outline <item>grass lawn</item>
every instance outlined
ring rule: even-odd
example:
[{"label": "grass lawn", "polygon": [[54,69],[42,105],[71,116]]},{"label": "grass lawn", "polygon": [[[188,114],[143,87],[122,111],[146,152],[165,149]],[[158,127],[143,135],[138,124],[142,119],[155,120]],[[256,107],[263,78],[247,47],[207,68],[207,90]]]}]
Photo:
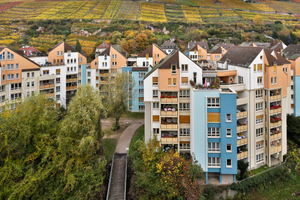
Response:
[{"label": "grass lawn", "polygon": [[267,165],[263,165],[265,166],[262,166],[256,169],[252,170],[251,169],[252,175],[253,175],[257,174],[270,168],[270,167],[267,166]]},{"label": "grass lawn", "polygon": [[105,159],[109,162],[113,157],[115,150],[118,140],[115,138],[105,138],[107,139],[102,139],[103,144],[104,152]]},{"label": "grass lawn", "polygon": [[139,127],[135,132],[131,140],[129,148],[129,157],[133,152],[133,148],[135,143],[140,140],[143,141],[144,141],[144,125],[143,125]]},{"label": "grass lawn", "polygon": [[122,116],[122,117],[129,118],[140,119],[144,119],[144,113],[132,112],[127,112],[127,113]]}]

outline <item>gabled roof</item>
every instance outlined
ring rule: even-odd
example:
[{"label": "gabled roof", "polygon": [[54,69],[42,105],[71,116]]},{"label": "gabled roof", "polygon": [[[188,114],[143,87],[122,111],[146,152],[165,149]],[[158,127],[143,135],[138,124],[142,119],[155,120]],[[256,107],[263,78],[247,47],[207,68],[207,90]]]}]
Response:
[{"label": "gabled roof", "polygon": [[256,47],[247,47],[235,46],[231,48],[230,48],[225,55],[221,58],[219,62],[222,63],[226,63],[224,62],[228,61],[228,64],[232,65],[237,66],[248,68],[253,61],[258,55],[262,50],[262,48]]},{"label": "gabled roof", "polygon": [[234,44],[226,43],[221,43],[216,45],[222,46],[225,50],[229,50],[230,48],[236,46]]},{"label": "gabled roof", "polygon": [[252,42],[244,42],[239,46],[252,46],[253,48],[254,44],[253,42]]},{"label": "gabled roof", "polygon": [[157,44],[153,43],[153,44],[149,46],[136,57],[146,57],[146,54],[149,54],[149,57],[153,57],[153,46],[157,47],[160,51],[166,55],[165,53]]},{"label": "gabled roof", "polygon": [[279,51],[283,50],[283,46],[282,42],[278,42],[278,43],[274,45],[269,49],[272,49],[277,52],[281,52]]},{"label": "gabled roof", "polygon": [[108,48],[110,46],[105,40],[104,42],[97,47],[95,48],[100,49]]},{"label": "gabled roof", "polygon": [[1,47],[0,45],[0,51],[1,51],[7,47]]},{"label": "gabled roof", "polygon": [[269,51],[265,50],[264,51],[266,57],[267,63],[268,61],[269,66],[274,66],[274,64],[281,65],[282,65],[275,57],[271,55]]},{"label": "gabled roof", "polygon": [[222,47],[217,45],[213,47],[210,51],[210,53],[215,54],[221,54],[222,52]]},{"label": "gabled roof", "polygon": [[270,43],[263,43],[256,42],[254,43],[257,47],[266,48],[270,48]]},{"label": "gabled roof", "polygon": [[81,50],[83,51],[79,52],[73,47],[68,44],[64,41],[62,41],[56,45],[52,48],[48,49],[48,53],[49,53],[57,47],[63,43],[64,43],[64,52],[68,52],[68,51],[81,53],[81,54],[85,55],[85,51]]},{"label": "gabled roof", "polygon": [[275,56],[280,63],[283,64],[290,64],[290,62],[282,56],[275,51],[274,54],[275,52]]},{"label": "gabled roof", "polygon": [[284,55],[286,59],[293,60],[295,60],[300,57],[300,45],[294,44],[290,44],[288,47],[283,50],[283,55]]},{"label": "gabled roof", "polygon": [[129,53],[125,50],[119,45],[113,45],[111,46],[126,58],[128,57]]},{"label": "gabled roof", "polygon": [[172,41],[169,40],[165,41],[161,47],[163,49],[173,49],[177,48],[177,45]]},{"label": "gabled roof", "polygon": [[208,43],[205,41],[196,41],[198,42],[194,41],[190,41],[192,42],[188,42],[188,46],[191,47],[194,45],[198,45],[202,47],[203,49],[208,50]]},{"label": "gabled roof", "polygon": [[98,55],[109,55],[110,53],[110,47],[107,48],[102,52]]},{"label": "gabled roof", "polygon": [[23,54],[27,56],[29,56],[33,53],[41,53],[39,50],[34,47],[30,46],[27,46],[20,48],[19,51],[23,51]]}]

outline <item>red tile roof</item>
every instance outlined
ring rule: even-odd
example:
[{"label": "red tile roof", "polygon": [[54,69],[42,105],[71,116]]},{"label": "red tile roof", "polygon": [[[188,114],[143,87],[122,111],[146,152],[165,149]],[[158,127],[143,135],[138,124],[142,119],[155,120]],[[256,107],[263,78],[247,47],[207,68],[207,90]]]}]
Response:
[{"label": "red tile roof", "polygon": [[28,46],[27,46],[20,48],[19,51],[23,51],[23,55],[29,56],[33,54],[31,53],[41,53],[39,50],[34,47]]}]

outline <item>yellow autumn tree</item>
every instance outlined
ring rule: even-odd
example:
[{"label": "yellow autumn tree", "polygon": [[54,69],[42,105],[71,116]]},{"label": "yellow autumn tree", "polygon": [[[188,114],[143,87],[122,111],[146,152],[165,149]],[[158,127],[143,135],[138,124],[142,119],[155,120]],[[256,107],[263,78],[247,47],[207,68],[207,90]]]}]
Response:
[{"label": "yellow autumn tree", "polygon": [[256,15],[253,20],[253,22],[256,24],[254,25],[261,26],[264,24],[263,18],[259,15]]}]

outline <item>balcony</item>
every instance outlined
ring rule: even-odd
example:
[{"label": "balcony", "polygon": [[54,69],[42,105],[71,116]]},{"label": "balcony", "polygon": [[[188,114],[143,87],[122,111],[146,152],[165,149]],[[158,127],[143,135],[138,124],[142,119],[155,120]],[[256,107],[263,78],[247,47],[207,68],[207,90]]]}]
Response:
[{"label": "balcony", "polygon": [[271,154],[277,153],[277,152],[281,151],[281,146],[276,146],[272,147],[271,145]]},{"label": "balcony", "polygon": [[244,98],[238,98],[237,101],[237,105],[249,104],[248,103],[248,98],[246,97]]},{"label": "balcony", "polygon": [[270,128],[272,128],[277,127],[282,125],[282,121],[279,121],[275,123],[270,123]]},{"label": "balcony", "polygon": [[237,119],[246,118],[248,116],[248,112],[246,111],[241,112],[237,113]]},{"label": "balcony", "polygon": [[282,112],[282,108],[280,107],[281,108],[271,109],[270,110],[270,114],[278,114]]},{"label": "balcony", "polygon": [[[281,101],[281,95],[273,95],[275,96],[270,96],[270,102],[279,101]],[[265,96],[265,100],[267,100],[267,96]]]},{"label": "balcony", "polygon": [[238,153],[237,156],[237,160],[240,160],[248,157],[248,151],[244,151],[246,152]]},{"label": "balcony", "polygon": [[171,98],[161,98],[161,103],[177,103],[178,102],[178,98],[177,97],[173,97]]},{"label": "balcony", "polygon": [[176,137],[172,138],[161,138],[161,143],[164,144],[177,144],[178,142],[178,138]]},{"label": "balcony", "polygon": [[161,117],[166,116],[177,116],[178,115],[178,111],[161,111]]},{"label": "balcony", "polygon": [[110,76],[109,75],[109,73],[101,73],[100,71],[99,76],[104,77]]},{"label": "balcony", "polygon": [[190,136],[180,136],[180,141],[190,141]]},{"label": "balcony", "polygon": [[178,129],[178,124],[161,124],[161,129],[167,130],[171,130]]},{"label": "balcony", "polygon": [[[270,136],[270,141],[272,141],[276,140],[281,139],[282,135],[282,134],[280,131],[279,133],[271,135]],[[267,139],[267,134],[265,137],[266,141]]]},{"label": "balcony", "polygon": [[43,85],[40,85],[40,90],[42,90],[54,88],[54,84],[47,84]]},{"label": "balcony", "polygon": [[238,139],[237,142],[237,147],[244,145],[247,145],[248,143],[248,138],[244,138],[242,139]]},{"label": "balcony", "polygon": [[56,77],[56,75],[54,74],[49,75],[51,74],[41,74],[41,76],[39,78],[40,81],[47,80],[54,80]]},{"label": "balcony", "polygon": [[73,90],[77,89],[77,86],[68,86],[67,85],[66,90]]},{"label": "balcony", "polygon": [[247,131],[248,129],[248,125],[239,125],[241,126],[237,126],[237,133]]},{"label": "balcony", "polygon": [[77,78],[69,78],[71,79],[67,79],[66,82],[77,82]]},{"label": "balcony", "polygon": [[225,85],[221,84],[220,86],[221,90],[223,88],[230,88],[235,91],[237,92],[239,91],[243,91],[247,88],[245,88],[245,84],[227,84]]},{"label": "balcony", "polygon": [[49,97],[54,97],[54,93],[48,93],[47,95],[46,93],[46,97],[51,98]]}]

